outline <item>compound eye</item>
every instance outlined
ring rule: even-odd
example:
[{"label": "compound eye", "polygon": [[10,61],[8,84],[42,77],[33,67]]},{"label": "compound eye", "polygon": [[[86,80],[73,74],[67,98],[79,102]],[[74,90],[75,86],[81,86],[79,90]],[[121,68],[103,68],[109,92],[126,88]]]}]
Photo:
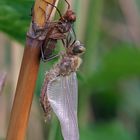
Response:
[{"label": "compound eye", "polygon": [[72,52],[76,55],[77,54],[83,54],[81,53],[85,52],[85,50],[84,46],[80,45],[79,46],[75,46],[72,51],[74,51]]},{"label": "compound eye", "polygon": [[65,20],[66,18],[68,21],[69,22],[75,22],[76,18],[76,17],[75,13],[71,10],[67,10],[66,14],[63,16]]},{"label": "compound eye", "polygon": [[72,22],[75,22],[76,20],[76,16],[73,14],[71,15],[69,20]]}]

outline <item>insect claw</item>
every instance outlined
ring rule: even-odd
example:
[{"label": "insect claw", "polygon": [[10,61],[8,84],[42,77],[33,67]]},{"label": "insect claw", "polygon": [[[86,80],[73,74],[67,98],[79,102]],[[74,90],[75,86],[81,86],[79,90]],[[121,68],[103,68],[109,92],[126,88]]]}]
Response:
[{"label": "insect claw", "polygon": [[44,56],[44,54],[42,54],[41,59],[43,62],[47,62],[47,60]]}]

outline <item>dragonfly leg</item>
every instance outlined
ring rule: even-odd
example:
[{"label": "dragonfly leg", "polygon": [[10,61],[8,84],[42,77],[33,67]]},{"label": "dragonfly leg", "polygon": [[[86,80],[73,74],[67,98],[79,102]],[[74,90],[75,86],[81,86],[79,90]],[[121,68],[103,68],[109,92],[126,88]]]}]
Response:
[{"label": "dragonfly leg", "polygon": [[55,54],[57,55],[53,55],[48,58],[47,57],[47,61],[50,61],[54,59],[59,57],[61,55],[59,54]]},{"label": "dragonfly leg", "polygon": [[51,55],[47,57],[44,55],[43,46],[41,46],[41,60],[44,62],[50,61],[60,56],[60,54],[52,55]]}]

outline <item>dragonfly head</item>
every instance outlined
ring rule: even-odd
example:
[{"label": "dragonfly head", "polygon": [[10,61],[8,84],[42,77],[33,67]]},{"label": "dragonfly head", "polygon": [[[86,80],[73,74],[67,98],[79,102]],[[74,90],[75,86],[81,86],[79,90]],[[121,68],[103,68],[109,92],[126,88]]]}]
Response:
[{"label": "dragonfly head", "polygon": [[65,20],[63,21],[67,22],[65,21],[70,22],[72,23],[76,21],[76,16],[74,12],[72,10],[68,9],[67,12],[66,12],[61,20]]},{"label": "dragonfly head", "polygon": [[72,46],[71,45],[72,49],[72,54],[75,55],[80,55],[84,53],[85,51],[85,47],[79,42],[81,41],[76,40]]}]

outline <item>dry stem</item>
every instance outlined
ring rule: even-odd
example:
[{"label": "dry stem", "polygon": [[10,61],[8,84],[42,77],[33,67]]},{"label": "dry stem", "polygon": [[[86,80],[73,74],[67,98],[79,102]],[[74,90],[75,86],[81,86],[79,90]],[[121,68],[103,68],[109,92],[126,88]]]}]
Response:
[{"label": "dry stem", "polygon": [[[25,135],[28,122],[29,115],[33,97],[38,71],[39,66],[40,62],[40,46],[42,43],[43,42],[33,39],[27,37],[26,42],[26,46],[24,52],[20,73],[16,90],[15,97],[13,105],[10,119],[9,126],[7,134],[6,140],[24,140]],[[34,18],[39,27],[41,27],[45,25],[45,21],[49,18],[52,12],[53,7],[48,6],[47,3],[46,3],[41,0],[36,0],[34,10]],[[53,4],[59,0],[45,0]],[[45,12],[44,13],[42,9],[46,9],[44,10],[48,12]],[[48,15],[45,14],[47,13]]]}]

